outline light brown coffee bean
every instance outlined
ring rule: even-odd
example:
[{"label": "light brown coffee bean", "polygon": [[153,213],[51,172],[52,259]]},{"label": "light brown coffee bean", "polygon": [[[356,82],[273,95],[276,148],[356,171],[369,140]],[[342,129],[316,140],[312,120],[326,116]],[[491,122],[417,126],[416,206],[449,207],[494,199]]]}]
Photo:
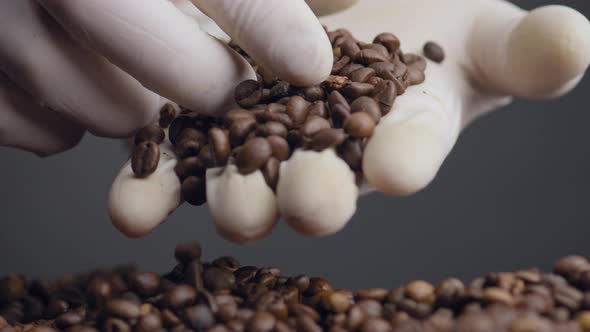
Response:
[{"label": "light brown coffee bean", "polygon": [[290,148],[288,143],[286,139],[282,137],[278,136],[270,136],[266,138],[270,144],[272,149],[272,156],[280,161],[283,161],[288,159],[290,155]]},{"label": "light brown coffee bean", "polygon": [[181,285],[176,286],[170,290],[165,293],[162,300],[164,305],[171,308],[176,309],[181,308],[192,303],[195,299],[197,294],[194,288],[188,285]]},{"label": "light brown coffee bean", "polygon": [[376,43],[384,45],[388,50],[391,54],[395,54],[399,49],[401,44],[399,39],[394,35],[390,33],[382,33],[378,35],[377,35],[374,40],[373,42]]},{"label": "light brown coffee bean", "polygon": [[376,73],[374,69],[367,67],[363,68],[362,68],[355,71],[350,75],[350,79],[354,82],[366,83],[368,80],[376,75]]},{"label": "light brown coffee bean", "polygon": [[381,110],[378,103],[374,99],[370,97],[362,96],[364,97],[357,98],[351,105],[351,113],[363,112],[368,114],[371,116],[375,123],[379,122],[381,118]]},{"label": "light brown coffee bean", "polygon": [[372,49],[378,52],[382,55],[387,58],[390,58],[391,56],[387,48],[381,44],[376,44],[372,43],[374,44],[366,44],[361,47],[363,49]]},{"label": "light brown coffee bean", "polygon": [[293,95],[286,106],[286,112],[293,122],[295,126],[301,125],[306,120],[308,113],[309,102],[306,101],[303,97],[299,96],[294,96]]},{"label": "light brown coffee bean", "polygon": [[384,80],[377,85],[374,90],[372,96],[378,104],[381,111],[381,115],[385,115],[389,113],[393,106],[397,95],[397,89],[396,84],[392,81],[388,80]]},{"label": "light brown coffee bean", "polygon": [[151,141],[157,144],[161,144],[165,138],[165,134],[163,129],[159,125],[155,124],[151,124],[139,130],[135,136],[135,141],[134,139],[135,146],[145,141]]},{"label": "light brown coffee bean", "polygon": [[409,80],[411,85],[416,85],[420,84],[424,82],[426,77],[424,72],[412,67],[410,67],[409,72]]},{"label": "light brown coffee bean", "polygon": [[369,65],[376,62],[384,62],[390,60],[385,56],[378,51],[373,49],[362,49],[358,54],[358,61],[366,65]]},{"label": "light brown coffee bean", "polygon": [[263,124],[259,124],[256,130],[256,135],[262,137],[273,136],[278,136],[286,138],[288,132],[286,127],[282,123],[274,121],[270,121]]},{"label": "light brown coffee bean", "polygon": [[301,128],[301,134],[309,138],[313,137],[315,134],[321,130],[326,129],[331,127],[329,122],[325,119],[321,117],[317,116],[309,116],[308,118]]},{"label": "light brown coffee bean", "polygon": [[280,161],[272,156],[261,169],[262,173],[267,184],[271,189],[275,190],[279,179],[279,175]]},{"label": "light brown coffee bean", "polygon": [[224,116],[224,120],[225,120],[227,125],[230,126],[237,120],[247,118],[254,118],[254,115],[249,111],[245,109],[237,108],[238,109],[233,109],[227,112]]},{"label": "light brown coffee bean", "polygon": [[434,299],[435,291],[435,287],[431,284],[425,281],[421,280],[416,280],[406,285],[405,290],[405,295],[411,299],[417,302],[430,302]]},{"label": "light brown coffee bean", "polygon": [[349,109],[350,107],[349,103],[348,102],[344,96],[338,91],[332,91],[328,97],[328,105],[331,110],[334,106],[339,104],[344,106],[345,108]]},{"label": "light brown coffee bean", "polygon": [[343,95],[351,99],[355,99],[364,96],[368,96],[372,94],[376,87],[368,83],[364,83],[354,82],[343,87],[341,91]]},{"label": "light brown coffee bean", "polygon": [[138,318],[140,315],[140,309],[139,305],[132,301],[120,299],[114,299],[107,302],[105,309],[107,314],[115,317],[129,320]]},{"label": "light brown coffee bean", "polygon": [[314,115],[326,118],[328,113],[326,105],[324,101],[316,101],[308,107],[308,116],[310,115]]},{"label": "light brown coffee bean", "polygon": [[357,112],[352,114],[347,118],[344,124],[344,130],[351,136],[357,138],[363,138],[372,136],[374,130],[376,125],[374,120],[368,113],[362,112]]},{"label": "light brown coffee bean", "polygon": [[255,118],[242,118],[235,120],[232,124],[229,129],[230,142],[233,147],[237,146],[242,144],[248,134],[256,128],[257,123]]},{"label": "light brown coffee bean", "polygon": [[228,159],[231,154],[231,147],[228,133],[224,130],[219,128],[210,128],[208,135],[208,139],[212,149],[216,163],[216,165],[225,165]]},{"label": "light brown coffee bean", "polygon": [[158,144],[150,141],[146,141],[141,143],[135,147],[133,153],[131,161],[132,170],[137,177],[143,178],[148,176],[152,174],[157,168],[160,158],[160,150]]},{"label": "light brown coffee bean", "polygon": [[347,56],[342,56],[341,58],[337,59],[337,60],[333,65],[331,73],[333,75],[338,75],[341,70],[351,62],[351,58]]},{"label": "light brown coffee bean", "polygon": [[346,312],[350,308],[352,304],[351,299],[342,292],[334,291],[327,291],[322,295],[321,300],[322,306],[325,310],[336,313],[342,313]]},{"label": "light brown coffee bean", "polygon": [[246,143],[238,153],[236,159],[236,165],[241,174],[249,174],[257,170],[265,164],[272,155],[272,147],[268,141],[264,138],[254,138]]},{"label": "light brown coffee bean", "polygon": [[[349,77],[352,73],[353,72],[360,69],[365,68],[363,65],[355,63],[350,63],[340,70],[338,74],[341,77]],[[343,85],[349,82],[346,80],[342,80],[341,84],[338,88],[338,89],[342,88]]]},{"label": "light brown coffee bean", "polygon": [[254,314],[254,315],[249,321],[246,326],[246,332],[268,332],[272,331],[276,323],[276,318],[271,314],[267,312],[261,311]]}]

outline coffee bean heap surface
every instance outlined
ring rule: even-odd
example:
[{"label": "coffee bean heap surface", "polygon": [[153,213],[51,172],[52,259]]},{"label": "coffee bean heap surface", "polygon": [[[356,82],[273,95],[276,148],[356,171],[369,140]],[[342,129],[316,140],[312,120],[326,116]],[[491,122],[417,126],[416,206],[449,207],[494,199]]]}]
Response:
[{"label": "coffee bean heap surface", "polygon": [[142,272],[132,266],[96,270],[85,274],[64,276],[53,282],[27,279],[20,275],[12,274],[0,278],[0,332],[51,332],[60,330],[73,332],[114,331],[129,331],[286,332],[290,331],[375,332],[575,332],[590,331],[590,263],[581,256],[568,256],[559,260],[550,274],[534,269],[514,272],[490,273],[466,284],[455,278],[446,279],[435,285],[420,279],[394,289],[372,288],[358,290],[338,289],[326,279],[304,275],[286,276],[276,267],[243,266],[234,257],[224,256],[207,263],[201,260],[201,248],[197,242],[177,245],[175,252],[177,264],[170,272],[163,275],[151,272]]},{"label": "coffee bean heap surface", "polygon": [[[132,168],[137,177],[147,177],[156,170],[159,157],[158,145],[166,139],[164,129],[168,128],[168,138],[179,160],[175,170],[182,184],[183,199],[195,206],[206,203],[205,173],[208,168],[220,167],[234,163],[241,174],[247,175],[260,169],[268,185],[275,191],[278,182],[280,162],[288,160],[296,149],[322,151],[332,147],[356,174],[357,182],[363,180],[362,161],[364,148],[381,118],[390,112],[397,97],[403,94],[410,86],[420,84],[425,80],[426,60],[420,55],[402,52],[400,40],[390,32],[377,35],[371,44],[356,40],[348,30],[340,29],[326,32],[333,47],[334,61],[331,74],[321,85],[306,87],[297,87],[279,79],[267,70],[257,65],[238,45],[230,43],[231,47],[244,57],[256,71],[258,80],[248,80],[241,83],[235,88],[235,102],[241,107],[230,110],[222,117],[211,117],[198,114],[198,110],[176,109],[174,105],[167,105],[162,109],[159,122],[143,128],[136,136],[132,160]],[[444,57],[443,48],[430,41],[424,48],[424,55],[440,63]]]}]

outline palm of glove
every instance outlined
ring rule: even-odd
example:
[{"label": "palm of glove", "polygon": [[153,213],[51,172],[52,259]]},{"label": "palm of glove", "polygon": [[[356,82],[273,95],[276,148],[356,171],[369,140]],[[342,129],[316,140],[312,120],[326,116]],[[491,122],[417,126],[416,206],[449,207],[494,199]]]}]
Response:
[{"label": "palm of glove", "polygon": [[[399,35],[404,51],[419,52],[426,41],[435,41],[444,47],[448,58],[440,65],[429,62],[424,83],[410,89],[397,100],[392,112],[383,118],[366,148],[363,164],[368,188],[392,195],[408,195],[420,190],[431,181],[453,146],[462,128],[476,117],[509,102],[511,96],[538,98],[559,96],[572,89],[586,69],[590,60],[590,24],[582,15],[568,8],[553,6],[527,13],[505,2],[496,0],[456,0],[443,2],[435,0],[407,0],[393,1],[363,0],[356,6],[342,13],[323,18],[321,22],[331,28],[346,27],[360,40],[369,41],[380,32],[389,31]],[[268,234],[280,215],[299,232],[311,235],[323,235],[335,232],[342,228],[354,212],[359,192],[352,171],[330,150],[322,152],[299,151],[288,161],[281,164],[280,179],[276,194],[268,188],[260,171],[243,177],[233,166],[222,169],[210,169],[207,174],[207,197],[210,208],[220,233],[236,241],[250,241]],[[173,171],[176,159],[164,148],[163,161],[157,171],[147,180],[134,179],[128,164],[115,181],[111,195],[111,213],[116,226],[129,235],[140,236],[150,231],[178,206],[180,199],[179,183]]]}]

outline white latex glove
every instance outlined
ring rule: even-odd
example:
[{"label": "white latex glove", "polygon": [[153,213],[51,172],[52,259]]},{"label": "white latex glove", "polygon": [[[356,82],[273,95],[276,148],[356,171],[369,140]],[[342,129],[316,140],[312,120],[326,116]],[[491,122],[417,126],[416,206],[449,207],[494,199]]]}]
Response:
[{"label": "white latex glove", "polygon": [[[435,41],[444,47],[447,57],[441,66],[429,61],[425,83],[410,88],[396,100],[393,110],[381,120],[365,151],[363,163],[366,181],[362,191],[357,188],[354,175],[347,165],[331,149],[320,153],[309,151],[296,151],[290,160],[282,163],[276,197],[266,184],[260,171],[242,177],[234,167],[207,171],[207,199],[212,215],[221,234],[235,241],[244,242],[255,240],[268,234],[280,215],[297,231],[310,235],[328,235],[340,230],[354,214],[359,193],[375,190],[392,195],[410,195],[422,189],[431,182],[464,127],[479,116],[509,103],[512,96],[531,98],[551,98],[560,96],[571,90],[580,79],[590,63],[590,22],[576,10],[560,6],[543,7],[529,13],[501,0],[363,0],[350,9],[321,19],[331,29],[348,28],[358,40],[370,42],[377,33],[392,32],[400,37],[403,51],[420,53],[425,41]],[[180,204],[179,183],[172,171],[173,160],[161,163],[159,171],[142,182],[131,177],[127,165],[115,181],[110,202],[115,224],[129,235],[140,236],[153,229]],[[149,214],[140,207],[150,205]],[[121,200],[121,192],[129,193]]]},{"label": "white latex glove", "polygon": [[317,84],[328,76],[331,64],[331,51],[321,26],[303,0],[281,2],[258,0],[192,0],[142,0],[2,0],[0,4],[0,145],[12,146],[44,155],[60,152],[78,143],[86,129],[97,136],[126,137],[154,119],[166,99],[207,114],[227,109],[232,102],[235,84],[255,76],[253,71],[245,61],[225,45],[201,30],[196,20],[187,15],[193,4],[205,12],[246,49],[259,62],[271,68],[284,79],[297,84]]}]

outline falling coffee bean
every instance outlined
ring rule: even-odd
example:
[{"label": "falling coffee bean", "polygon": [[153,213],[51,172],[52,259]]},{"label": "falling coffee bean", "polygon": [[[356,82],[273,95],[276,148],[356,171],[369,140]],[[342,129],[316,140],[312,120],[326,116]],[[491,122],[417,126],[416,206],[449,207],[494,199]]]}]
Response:
[{"label": "falling coffee bean", "polygon": [[443,62],[445,58],[445,54],[443,49],[441,46],[434,42],[427,42],[424,46],[423,48],[424,54],[427,58],[437,63],[441,63]]},{"label": "falling coffee bean", "polygon": [[154,142],[150,141],[146,141],[141,143],[135,147],[132,156],[131,163],[132,169],[134,173],[137,177],[143,178],[148,176],[152,174],[157,168],[159,162],[160,156],[160,151],[159,146]]}]

